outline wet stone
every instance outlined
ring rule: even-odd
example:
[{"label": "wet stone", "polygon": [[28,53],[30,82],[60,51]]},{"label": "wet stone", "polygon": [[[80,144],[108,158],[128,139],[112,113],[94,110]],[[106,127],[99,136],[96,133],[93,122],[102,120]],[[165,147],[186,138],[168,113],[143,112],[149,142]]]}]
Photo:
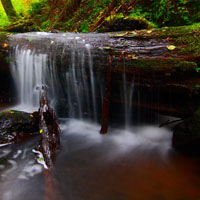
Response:
[{"label": "wet stone", "polygon": [[200,142],[200,120],[194,116],[190,117],[192,118],[187,119],[180,123],[176,126],[173,133],[172,144],[175,149],[185,152],[192,153],[198,153],[200,152],[199,148]]},{"label": "wet stone", "polygon": [[32,114],[24,112],[17,111],[11,110],[12,111],[8,111],[0,113],[0,144],[2,144],[12,142],[19,142],[25,139],[38,133],[38,124],[36,115],[38,115],[36,113]]},{"label": "wet stone", "polygon": [[133,19],[129,19],[119,18],[121,19],[117,19],[112,22],[109,26],[109,31],[125,31],[138,30],[145,29],[149,26],[148,25],[145,21]]}]

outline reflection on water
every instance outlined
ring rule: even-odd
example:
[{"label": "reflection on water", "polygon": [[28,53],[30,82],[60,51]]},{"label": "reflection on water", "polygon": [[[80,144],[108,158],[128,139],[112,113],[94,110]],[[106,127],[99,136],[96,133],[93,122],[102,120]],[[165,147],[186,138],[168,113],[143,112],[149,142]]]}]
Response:
[{"label": "reflection on water", "polygon": [[[100,126],[96,124],[80,120],[69,119],[63,122],[61,126],[63,133],[61,136],[61,150],[58,154],[56,160],[53,178],[56,183],[56,188],[53,187],[54,194],[60,195],[63,200],[138,200],[156,200],[164,199],[169,200],[181,200],[185,199],[192,200],[196,200],[200,198],[200,186],[199,159],[178,154],[171,149],[171,132],[166,129],[149,126],[130,128],[129,130],[111,129],[108,135],[99,135]],[[44,173],[41,166],[36,163],[32,150],[38,142],[39,138],[35,138],[22,144],[13,144],[0,147],[0,199],[5,200],[20,200],[24,199],[28,200],[41,199],[53,199],[47,193],[49,186],[52,182],[51,177]]]}]

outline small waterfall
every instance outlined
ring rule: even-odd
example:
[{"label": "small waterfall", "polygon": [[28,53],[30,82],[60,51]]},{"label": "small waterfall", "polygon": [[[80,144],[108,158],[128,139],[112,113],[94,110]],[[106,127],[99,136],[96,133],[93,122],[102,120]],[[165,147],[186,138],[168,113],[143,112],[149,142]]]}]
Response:
[{"label": "small waterfall", "polygon": [[[100,113],[100,109],[102,102],[103,96],[101,87],[96,87],[98,79],[94,70],[93,53],[94,50],[91,45],[85,42],[84,38],[78,37],[73,37],[65,37],[63,41],[55,40],[49,40],[48,43],[38,47],[39,44],[31,46],[26,44],[18,46],[19,45],[14,46],[10,58],[11,62],[10,67],[15,82],[18,95],[19,104],[23,107],[39,107],[40,92],[36,90],[37,86],[44,85],[48,86],[48,94],[51,101],[51,105],[67,114],[68,117],[81,119],[84,118],[88,118],[97,121],[98,115],[98,109]],[[97,94],[100,98],[97,102],[96,98]]]},{"label": "small waterfall", "polygon": [[47,67],[46,69],[47,61],[47,55],[45,54],[35,54],[35,52],[30,50],[20,49],[17,45],[14,51],[14,60],[12,57],[11,62],[11,71],[15,81],[18,93],[18,95],[19,103],[25,106],[31,107],[32,106],[34,107],[39,105],[39,91],[36,90],[36,87],[45,83],[43,76],[47,73]]},{"label": "small waterfall", "polygon": [[[109,52],[95,46],[95,40],[105,40],[104,36],[93,34],[90,35],[78,34],[51,34],[45,33],[42,34],[34,33],[28,34],[20,34],[11,37],[12,50],[10,56],[11,63],[10,66],[14,80],[15,80],[19,103],[23,107],[32,107],[32,110],[37,109],[39,105],[40,93],[36,88],[41,85],[46,85],[48,89],[48,94],[51,106],[53,106],[60,117],[65,117],[83,119],[91,119],[98,123],[101,119],[102,109],[103,105],[106,81],[105,76],[105,68],[107,65]],[[115,110],[116,114],[121,108],[122,112],[119,116],[124,116],[125,127],[128,128],[131,124],[132,114],[132,106],[134,91],[134,86],[133,82],[127,79],[125,65],[125,56],[123,59],[123,71],[120,86],[113,85],[114,91],[119,86],[120,92],[119,97],[117,97],[123,104],[115,106],[118,110]],[[109,105],[112,106],[113,102]]]},{"label": "small waterfall", "polygon": [[124,57],[123,60],[123,75],[122,73],[123,86],[121,94],[122,94],[121,97],[121,101],[124,102],[124,108],[125,124],[125,128],[129,128],[130,124],[131,126],[132,109],[133,105],[132,107],[132,102],[134,90],[134,83],[128,83],[126,75],[125,62]]}]

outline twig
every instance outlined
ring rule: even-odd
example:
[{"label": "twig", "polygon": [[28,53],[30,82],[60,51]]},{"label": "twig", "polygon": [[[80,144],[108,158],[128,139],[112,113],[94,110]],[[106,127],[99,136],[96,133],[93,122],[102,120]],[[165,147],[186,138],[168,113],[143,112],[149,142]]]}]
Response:
[{"label": "twig", "polygon": [[168,120],[165,122],[159,125],[159,127],[167,126],[168,125],[178,122],[185,120],[183,119],[177,119],[179,120],[174,120],[172,121]]}]

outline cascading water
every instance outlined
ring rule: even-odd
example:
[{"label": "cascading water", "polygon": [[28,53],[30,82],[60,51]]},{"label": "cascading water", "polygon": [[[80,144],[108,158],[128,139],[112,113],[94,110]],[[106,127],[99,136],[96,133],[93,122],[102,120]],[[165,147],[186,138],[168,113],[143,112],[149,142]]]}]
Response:
[{"label": "cascading water", "polygon": [[[102,109],[105,89],[105,66],[107,65],[109,53],[95,46],[96,35],[84,35],[70,34],[60,35],[59,33],[56,39],[54,34],[38,34],[31,33],[22,36],[27,38],[26,43],[19,44],[19,42],[13,45],[10,57],[11,64],[10,66],[12,74],[16,84],[20,109],[31,111],[39,107],[40,91],[36,89],[42,85],[47,85],[50,103],[61,117],[66,117],[84,119],[84,118],[91,119],[96,122],[101,120]],[[133,84],[127,84],[125,69],[125,63],[124,65],[124,72],[122,76],[121,101],[124,102],[122,115],[124,116],[125,126],[128,127],[131,123],[132,101],[134,86]],[[21,35],[11,38],[11,40],[17,41],[21,39]],[[104,42],[107,38],[107,36],[103,35],[97,35]],[[37,41],[42,39],[42,45],[41,41]]]},{"label": "cascading water", "polygon": [[124,101],[124,108],[125,124],[125,128],[129,128],[130,124],[131,126],[132,109],[133,97],[134,87],[134,83],[127,83],[125,62],[125,58],[123,58],[123,72],[122,77],[123,83],[123,87],[121,94],[122,94],[121,97],[123,103]]},{"label": "cascading water", "polygon": [[36,90],[36,87],[45,83],[44,75],[47,73],[47,55],[45,54],[35,54],[35,52],[30,50],[31,49],[24,50],[26,49],[20,49],[19,46],[16,46],[14,54],[14,57],[12,58],[11,67],[11,71],[17,87],[19,103],[23,106],[28,107],[37,107],[39,104],[39,98],[40,96],[39,91]]},{"label": "cascading water", "polygon": [[[175,198],[179,199],[199,197],[199,172],[198,163],[191,159],[181,157],[171,151],[171,140],[172,134],[170,130],[153,126],[139,126],[131,127],[133,115],[141,113],[133,113],[133,101],[135,97],[140,100],[143,95],[127,73],[127,64],[122,62],[121,71],[117,74],[116,62],[112,66],[112,84],[110,88],[112,100],[110,106],[117,109],[112,111],[116,117],[121,114],[124,118],[119,123],[125,122],[125,128],[111,128],[106,136],[99,134],[100,126],[93,121],[99,121],[105,99],[104,95],[106,88],[105,68],[108,64],[108,55],[120,63],[118,57],[114,58],[106,51],[98,46],[101,41],[103,47],[112,45],[105,42],[108,36],[99,34],[69,34],[31,33],[11,36],[10,66],[18,94],[18,99],[22,109],[29,107],[34,110],[38,108],[40,94],[37,87],[45,84],[48,88],[49,100],[60,118],[60,125],[62,130],[61,139],[61,150],[55,160],[55,177],[46,180],[42,173],[42,166],[36,164],[35,159],[31,152],[39,138],[20,144],[0,147],[0,158],[4,160],[0,164],[0,189],[0,200],[21,200],[26,196],[27,200],[38,199],[48,199],[46,195],[52,179],[58,182],[58,188],[52,188],[55,194],[59,193],[62,199],[71,199],[75,200],[90,199],[96,200],[107,199],[168,199]],[[169,182],[173,183],[169,191]],[[182,176],[187,176],[184,182]],[[163,190],[158,189],[161,185]]]},{"label": "cascading water", "polygon": [[[41,85],[47,85],[49,98],[52,105],[57,109],[67,114],[68,117],[77,118],[90,118],[97,122],[98,114],[98,110],[101,109],[103,96],[103,91],[99,83],[102,77],[99,77],[95,74],[93,60],[94,52],[93,54],[94,49],[90,44],[86,43],[85,39],[72,34],[68,36],[62,36],[55,42],[51,38],[51,33],[48,37],[48,42],[42,51],[38,51],[36,47],[32,47],[31,44],[22,46],[18,45],[14,46],[10,56],[11,64],[11,71],[16,84],[19,102],[22,107],[26,108],[35,107],[35,108],[39,106],[40,92],[36,88]],[[35,37],[37,41],[37,35],[31,35],[28,37]]]}]

